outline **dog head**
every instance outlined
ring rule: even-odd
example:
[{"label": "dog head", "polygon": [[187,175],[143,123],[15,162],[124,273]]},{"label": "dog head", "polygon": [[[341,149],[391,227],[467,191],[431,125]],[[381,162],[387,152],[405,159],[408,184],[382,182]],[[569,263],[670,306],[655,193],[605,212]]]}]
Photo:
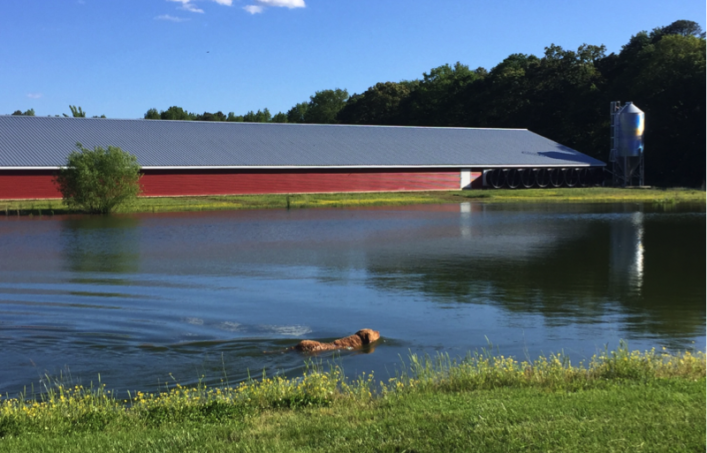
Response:
[{"label": "dog head", "polygon": [[356,332],[356,335],[360,337],[364,345],[372,343],[376,341],[380,338],[380,332],[370,329],[363,329]]}]

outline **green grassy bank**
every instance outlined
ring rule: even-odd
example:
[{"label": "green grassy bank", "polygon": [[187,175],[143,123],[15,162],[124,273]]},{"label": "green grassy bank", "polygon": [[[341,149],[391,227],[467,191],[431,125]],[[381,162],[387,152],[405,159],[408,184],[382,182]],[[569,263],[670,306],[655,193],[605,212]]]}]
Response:
[{"label": "green grassy bank", "polygon": [[369,374],[348,381],[337,366],[325,371],[314,367],[298,379],[266,378],[218,388],[187,388],[176,386],[158,394],[135,393],[128,399],[117,398],[102,387],[92,388],[54,386],[39,400],[5,398],[0,403],[0,451],[24,452],[123,451],[197,452],[220,451],[522,451],[705,451],[705,355],[629,351],[625,348],[597,355],[587,363],[573,365],[562,355],[541,357],[531,363],[497,355],[475,354],[457,362],[443,355],[432,359],[410,356],[409,367],[395,378],[379,384]]},{"label": "green grassy bank", "polygon": [[[526,190],[479,190],[439,192],[351,193],[329,194],[254,195],[182,197],[141,197],[132,205],[122,208],[117,212],[172,212],[259,209],[284,209],[344,207],[391,206],[422,204],[457,203],[466,201],[519,203],[530,202],[536,203],[575,202],[608,203],[623,202],[636,202],[666,204],[689,203],[705,203],[705,191],[681,188],[667,189],[623,189],[597,188],[530,189]],[[61,200],[0,200],[0,215],[12,216],[25,215],[54,215],[71,213]]]}]

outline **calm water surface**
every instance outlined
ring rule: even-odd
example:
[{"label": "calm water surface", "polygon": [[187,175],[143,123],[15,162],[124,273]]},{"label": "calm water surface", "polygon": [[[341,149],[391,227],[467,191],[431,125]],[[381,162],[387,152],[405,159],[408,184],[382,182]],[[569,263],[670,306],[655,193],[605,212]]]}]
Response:
[{"label": "calm water surface", "polygon": [[606,346],[614,349],[622,338],[633,348],[705,349],[705,205],[667,209],[652,205],[491,205],[465,204],[397,208],[189,213],[103,217],[0,218],[0,393],[14,393],[48,375],[71,374],[70,382],[87,385],[99,375],[109,387],[121,390],[154,390],[163,382],[195,383],[203,374],[207,383],[218,384],[225,374],[233,382],[263,371],[295,375],[301,372],[305,359],[300,353],[262,354],[294,345],[303,338],[331,340],[367,327],[381,331],[384,340],[372,351],[320,355],[321,360],[337,360],[349,375],[374,370],[380,379],[393,375],[409,352],[444,352],[457,357],[492,343],[501,353],[533,358],[542,353],[563,351],[576,360],[586,359]]}]

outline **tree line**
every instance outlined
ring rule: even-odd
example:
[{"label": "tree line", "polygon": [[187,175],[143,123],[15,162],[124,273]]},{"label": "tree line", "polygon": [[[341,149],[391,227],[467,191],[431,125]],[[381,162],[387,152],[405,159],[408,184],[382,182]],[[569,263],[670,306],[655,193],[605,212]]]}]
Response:
[{"label": "tree line", "polygon": [[[81,107],[71,105],[69,106],[71,113],[71,117],[78,118],[85,118],[86,114]],[[35,113],[34,109],[29,109],[23,112],[21,110],[17,110],[11,114],[13,116],[35,116]],[[106,118],[105,114],[98,116],[94,116],[91,118]],[[70,116],[65,113],[61,116],[66,117]],[[59,117],[60,115],[54,115],[55,117]]]},{"label": "tree line", "polygon": [[605,46],[584,44],[576,50],[568,50],[553,44],[545,48],[544,56],[512,54],[490,70],[481,67],[473,69],[459,62],[433,68],[416,80],[378,83],[363,92],[352,95],[340,88],[317,91],[309,100],[297,104],[287,111],[272,115],[267,108],[242,115],[221,112],[196,114],[175,106],[162,111],[152,108],[143,115],[148,119],[250,122],[384,125],[509,128],[525,128],[603,161],[608,161],[610,142],[609,103],[613,101],[632,101],[646,113],[645,147],[646,179],[649,184],[697,186],[705,181],[705,97],[705,36],[697,22],[680,20],[669,25],[637,33],[616,53],[607,54]]},{"label": "tree line", "polygon": [[326,90],[318,91],[311,97],[309,102],[298,103],[286,113],[280,112],[274,115],[266,108],[256,111],[250,111],[243,115],[236,115],[233,111],[225,115],[221,110],[214,113],[208,112],[201,114],[189,112],[178,106],[172,106],[165,110],[159,111],[155,108],[149,109],[144,115],[144,119],[159,120],[184,120],[207,121],[252,122],[332,124],[340,122],[337,115],[347,103],[347,100],[351,99],[347,91],[338,88],[333,90]]}]

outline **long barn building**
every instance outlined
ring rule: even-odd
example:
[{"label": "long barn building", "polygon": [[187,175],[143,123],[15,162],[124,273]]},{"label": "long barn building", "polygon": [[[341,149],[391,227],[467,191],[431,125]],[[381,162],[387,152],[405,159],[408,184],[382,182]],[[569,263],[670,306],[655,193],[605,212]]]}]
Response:
[{"label": "long barn building", "polygon": [[143,196],[190,196],[195,195],[456,190],[476,187],[585,185],[590,183],[592,172],[604,166],[602,162],[524,129],[489,129],[248,123],[0,116],[0,199],[33,199],[62,197],[52,179],[78,142],[87,148],[116,146],[135,155],[143,170]]}]

